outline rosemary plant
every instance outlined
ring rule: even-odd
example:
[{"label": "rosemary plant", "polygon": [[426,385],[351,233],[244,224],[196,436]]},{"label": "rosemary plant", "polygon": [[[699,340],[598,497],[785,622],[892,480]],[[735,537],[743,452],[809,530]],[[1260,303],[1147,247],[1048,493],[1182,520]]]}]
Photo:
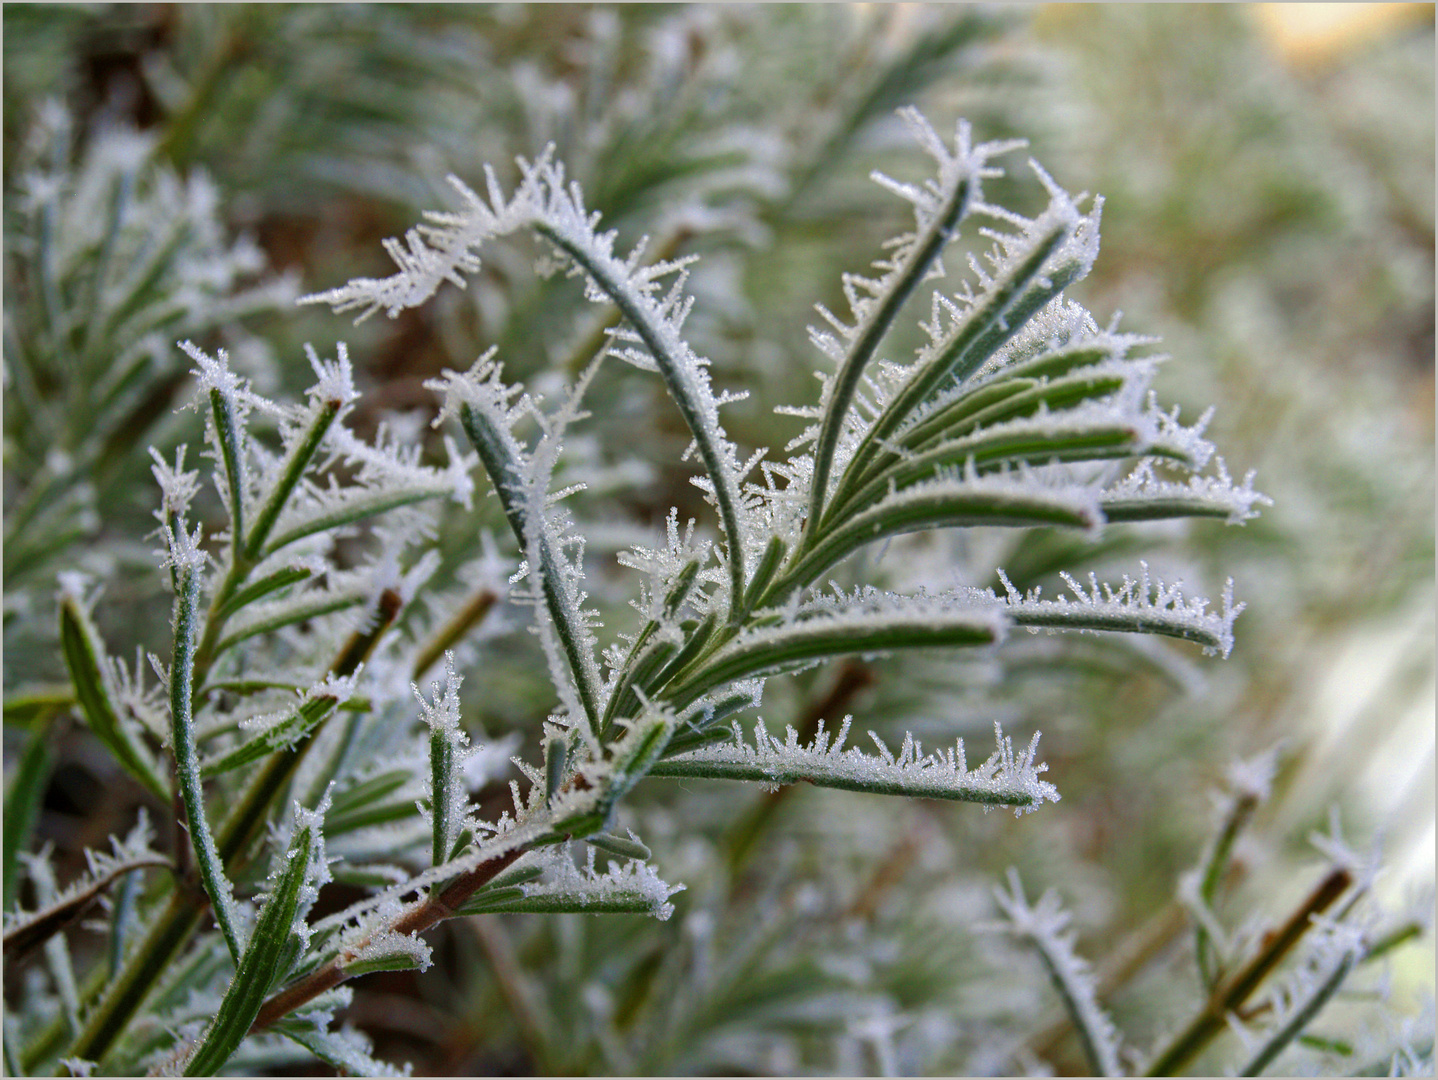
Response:
[{"label": "rosemary plant", "polygon": [[[1244,525],[1272,500],[1232,474],[1196,420],[1157,400],[1158,340],[1097,319],[1070,295],[1098,258],[1102,198],[1069,194],[1035,162],[1006,171],[1021,141],[977,141],[966,122],[939,132],[913,107],[899,113],[929,168],[922,181],[873,175],[913,219],[869,268],[841,275],[842,310],[817,309],[818,394],[769,422],[741,410],[729,367],[710,366],[696,235],[800,235],[803,210],[872,125],[948,58],[1002,31],[998,15],[971,12],[931,26],[839,105],[796,156],[780,161],[778,129],[739,128],[708,107],[729,53],[707,50],[687,82],[656,51],[647,97],[607,96],[626,26],[593,12],[580,99],[526,69],[518,97],[557,99],[527,120],[559,146],[453,184],[455,203],[386,245],[397,271],[304,296],[313,328],[336,312],[434,318],[450,344],[499,328],[461,363],[425,380],[431,430],[364,394],[346,344],[305,352],[313,381],[297,402],[234,322],[293,296],[290,283],[266,284],[257,250],[220,239],[207,189],[153,163],[202,157],[224,126],[206,119],[226,97],[225,64],[199,67],[163,141],[100,142],[69,178],[60,113],[27,150],[38,161],[24,217],[7,221],[7,256],[23,282],[7,308],[7,453],[6,584],[56,580],[58,626],[8,602],[6,630],[37,652],[55,637],[65,680],[6,694],[6,718],[32,731],[6,778],[5,953],[25,982],[7,986],[4,1051],[11,1074],[250,1074],[304,1064],[355,1076],[397,1072],[363,1032],[360,987],[438,964],[441,923],[493,978],[444,987],[461,1015],[503,1016],[523,1060],[455,1059],[452,1071],[623,1072],[834,1072],[1007,1071],[1054,1059],[1097,1074],[1171,1074],[1215,1062],[1256,1074],[1280,1061],[1418,1071],[1432,1062],[1421,1027],[1359,1045],[1322,1039],[1314,1025],[1375,960],[1426,930],[1422,907],[1385,922],[1370,899],[1378,864],[1331,833],[1315,837],[1326,866],[1273,930],[1231,925],[1223,902],[1281,761],[1273,754],[1232,767],[1211,843],[1141,942],[1089,967],[1055,890],[1030,904],[1017,869],[1003,889],[891,909],[913,874],[944,880],[964,839],[996,826],[957,802],[1026,815],[1058,802],[1067,764],[1044,765],[1029,714],[960,716],[890,736],[901,695],[1059,670],[1060,660],[1196,682],[1186,651],[1229,657],[1241,603],[1230,579],[1212,603],[1149,565],[1168,521]],[[26,851],[53,764],[49,731],[69,710],[135,785],[147,807],[63,886],[46,851]],[[138,462],[159,484],[156,562],[171,617],[146,620],[112,594],[115,566],[72,551],[96,531],[97,485]],[[322,183],[413,194],[414,178],[331,165],[387,124],[403,129],[429,108],[330,97],[318,61],[280,72],[325,118],[275,152]],[[1186,938],[1200,988],[1153,1034],[1116,1022],[1104,1004],[1148,955]],[[828,807],[869,796],[903,797],[904,831],[843,810],[818,816],[826,856],[763,849],[764,830],[801,781]],[[632,488],[676,433],[687,451],[662,465],[700,493],[666,491],[657,530],[614,525],[594,497]],[[226,64],[283,30],[326,23],[301,9],[200,17]],[[429,59],[386,28],[442,44],[444,32],[391,12],[345,14],[344,34],[426,71]],[[987,973],[997,991],[964,1012],[1003,1021],[956,1037],[957,970]],[[509,679],[543,684],[541,710],[507,724],[487,710]],[[1027,995],[1013,942],[1037,957],[1063,1008],[1033,1025],[1048,998]],[[720,15],[700,9],[654,25],[659,42],[702,41]],[[183,189],[183,215],[157,249],[135,227]],[[241,147],[231,186],[256,197],[278,181]],[[517,272],[537,244],[548,278],[526,292]],[[744,438],[798,420],[796,436],[776,450]],[[613,224],[643,221],[656,239],[623,249]],[[753,201],[743,213],[717,213],[711,204],[735,185]],[[764,790],[738,812],[725,792],[744,780]],[[494,318],[455,318],[466,291]],[[645,140],[655,144],[653,171],[628,167]],[[993,728],[992,752],[973,755],[973,728]],[[1112,581],[1087,568],[1130,558]],[[643,391],[624,399],[604,389],[617,378]],[[190,409],[160,420],[186,386]]]},{"label": "rosemary plant", "polygon": [[[640,249],[622,257],[548,154],[529,164],[509,196],[489,170],[487,200],[455,181],[465,205],[389,246],[400,272],[382,281],[363,279],[306,300],[397,313],[479,266],[479,248],[521,228],[536,231],[584,282],[586,294],[619,310],[604,353],[659,374],[690,430],[720,533],[710,540],[670,516],[667,544],[622,559],[641,574],[641,630],[599,651],[596,614],[585,606],[583,542],[552,480],[594,364],[553,408],[505,381],[493,355],[431,384],[474,449],[434,469],[385,434],[365,443],[343,423],[357,398],[344,346],[334,362],[309,357],[317,379],[301,408],[259,396],[225,361],[189,344],[213,475],[228,521],[208,552],[204,527],[189,522],[200,475],[157,457],[163,565],[176,595],[170,661],[151,658],[159,686],[107,655],[81,584],[69,585],[61,609],[67,661],[85,717],[134,775],[161,796],[173,789],[147,742],[147,730],[168,745],[191,848],[167,902],[154,905],[140,940],[86,1008],[65,1058],[114,1066],[157,1050],[130,1030],[164,968],[193,947],[206,905],[220,934],[210,943],[236,970],[213,1021],[165,1050],[190,1073],[216,1071],[251,1033],[286,1033],[339,1066],[345,1060],[322,1015],[341,983],[371,970],[428,964],[420,933],[443,919],[478,911],[673,911],[641,841],[612,834],[621,800],[642,779],[698,777],[816,785],[1033,810],[1059,797],[1036,758],[1038,735],[1019,751],[995,724],[997,751],[971,768],[963,744],[929,754],[910,736],[898,752],[848,747],[848,719],[833,733],[748,736],[725,720],[759,704],[766,678],[838,657],[925,647],[993,648],[1014,628],[1160,633],[1227,655],[1239,610],[1228,585],[1219,611],[1142,571],[1116,586],[1070,582],[1070,597],[960,587],[912,593],[822,591],[826,571],[871,543],[929,527],[1058,526],[1093,531],[1108,523],[1187,515],[1244,522],[1265,497],[1231,480],[1197,425],[1186,427],[1147,392],[1155,361],[1132,355],[1147,340],[1100,327],[1062,291],[1087,272],[1097,251],[1099,200],[1087,212],[1035,166],[1050,205],[1032,219],[984,202],[982,186],[1014,144],[973,144],[965,124],[947,142],[912,109],[903,116],[938,170],[923,186],[880,179],[914,207],[915,223],[868,276],[847,275],[848,321],[828,313],[813,339],[837,364],[807,416],[815,423],[782,463],[741,456],[723,429],[707,366],[681,334],[690,307],[682,261],[644,265]],[[544,730],[544,761],[528,766],[511,810],[485,820],[465,798],[457,671],[421,710],[431,732],[427,767],[406,775],[362,766],[361,746],[392,737],[404,682],[423,673],[375,648],[434,568],[424,505],[441,498],[469,501],[476,460],[499,499],[520,551],[519,598],[531,604],[558,700]],[[305,915],[331,870],[323,846],[376,819],[361,790],[380,781],[396,808],[418,791],[432,864],[313,924]],[[877,350],[913,292],[941,273],[944,248],[972,218],[992,221],[993,249],[957,293],[932,292],[928,342],[909,365],[879,359]],[[269,817],[291,803],[299,815],[253,920],[243,914],[236,884]],[[368,521],[378,542],[370,558],[346,571],[324,557],[337,531]],[[573,869],[567,846],[582,840],[619,858],[607,872]],[[349,641],[296,629],[340,612],[353,613]],[[278,427],[279,446],[267,450],[251,428],[264,415]],[[327,820],[337,800],[351,810],[348,830]],[[258,666],[254,642],[274,642],[278,655]],[[55,904],[16,922],[56,921]],[[88,884],[56,906],[94,899]]]}]

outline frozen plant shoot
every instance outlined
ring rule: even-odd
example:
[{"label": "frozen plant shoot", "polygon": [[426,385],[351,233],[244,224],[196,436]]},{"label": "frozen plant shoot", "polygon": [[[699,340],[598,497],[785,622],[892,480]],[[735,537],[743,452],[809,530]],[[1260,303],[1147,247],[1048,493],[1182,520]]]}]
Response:
[{"label": "frozen plant shoot", "polygon": [[[721,411],[743,394],[715,388],[715,370],[687,339],[689,258],[644,262],[644,244],[622,253],[551,150],[522,161],[512,190],[486,168],[482,194],[454,179],[459,204],[386,244],[398,271],[305,297],[302,302],[391,317],[473,277],[506,236],[531,233],[611,317],[600,353],[565,391],[543,397],[506,378],[499,349],[425,384],[438,396],[448,461],[431,464],[399,424],[362,439],[352,422],[359,395],[344,344],[330,361],[310,352],[315,381],[302,404],[271,400],[216,352],[189,342],[205,449],[156,459],[161,576],[175,594],[168,655],[123,660],[108,653],[85,581],[68,577],[60,599],[61,636],[76,698],[92,730],[150,793],[179,808],[186,850],[162,883],[147,843],[136,839],[96,864],[95,879],[14,925],[34,944],[123,870],[155,879],[130,910],[114,969],[77,982],[77,1007],[15,1050],[18,1064],[212,1073],[289,1040],[334,1067],[360,1073],[384,1069],[354,1030],[332,1026],[356,975],[430,965],[423,933],[443,919],[491,913],[638,913],[669,919],[678,889],[658,876],[667,854],[622,825],[624,797],[643,781],[700,779],[817,786],[1035,812],[1059,797],[1032,731],[1016,741],[995,723],[992,754],[905,737],[897,749],[850,716],[823,716],[815,729],[774,733],[757,717],[767,679],[834,660],[936,648],[1001,652],[1016,630],[1167,635],[1227,657],[1240,604],[1229,581],[1216,605],[1158,577],[1143,560],[1109,583],[1076,566],[1061,595],[994,565],[991,586],[951,583],[899,590],[854,580],[855,555],[924,530],[1066,530],[1083,539],[1155,519],[1208,518],[1241,525],[1270,500],[1230,473],[1203,430],[1155,400],[1153,340],[1103,325],[1064,292],[1087,275],[1098,253],[1101,199],[1069,195],[1033,161],[1028,164],[1048,203],[1031,218],[986,201],[985,186],[1021,143],[976,142],[963,121],[946,139],[912,108],[900,115],[934,167],[922,184],[874,178],[912,208],[913,223],[868,271],[843,275],[844,311],[820,310],[818,400],[786,410],[808,427],[782,451],[736,446]],[[688,461],[713,517],[685,525],[672,511],[663,537],[619,554],[640,617],[631,634],[608,633],[585,583],[596,561],[565,465],[599,366],[619,360],[660,379],[692,440]],[[485,811],[474,793],[505,775],[515,747],[467,729],[458,691],[486,683],[472,631],[507,591],[526,610],[553,681],[552,703],[504,812]],[[514,543],[485,551],[457,576],[477,591],[456,603],[435,587],[442,513],[477,534],[475,487],[496,498]],[[1004,908],[1025,932],[1069,957],[1048,902],[1029,909],[1016,878]],[[349,907],[315,916],[315,902],[330,880],[361,890]],[[1100,1018],[1097,1063],[1115,1068],[1115,1036],[1090,996],[1083,1010]],[[220,498],[221,524],[196,512],[203,470]],[[886,354],[901,323],[923,331],[913,355]],[[973,246],[961,275],[952,248]]]}]

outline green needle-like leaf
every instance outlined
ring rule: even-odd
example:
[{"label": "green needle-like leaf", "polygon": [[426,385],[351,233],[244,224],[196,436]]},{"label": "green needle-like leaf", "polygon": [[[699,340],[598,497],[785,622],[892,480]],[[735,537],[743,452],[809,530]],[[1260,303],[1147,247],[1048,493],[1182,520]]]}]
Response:
[{"label": "green needle-like leaf", "polygon": [[313,824],[298,827],[272,888],[253,929],[234,978],[207,1033],[185,1067],[185,1075],[215,1075],[223,1066],[248,1032],[271,988],[286,974],[282,961],[293,953],[296,927],[315,841]]},{"label": "green needle-like leaf", "polygon": [[60,608],[60,633],[63,652],[83,714],[91,730],[106,746],[124,768],[158,798],[169,802],[169,787],[151,753],[141,740],[134,726],[122,721],[122,707],[117,700],[108,675],[104,646],[96,629],[76,596],[68,593],[62,597]]}]

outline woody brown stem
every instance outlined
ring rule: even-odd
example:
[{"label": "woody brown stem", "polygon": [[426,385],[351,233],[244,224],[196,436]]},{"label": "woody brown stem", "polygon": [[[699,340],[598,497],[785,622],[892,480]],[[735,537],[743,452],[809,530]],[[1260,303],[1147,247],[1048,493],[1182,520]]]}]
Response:
[{"label": "woody brown stem", "polygon": [[1166,1050],[1156,1057],[1145,1073],[1149,1076],[1173,1076],[1226,1027],[1226,1017],[1238,1010],[1312,925],[1312,919],[1332,905],[1352,884],[1353,878],[1348,870],[1340,867],[1331,871],[1309,895],[1282,926],[1266,935],[1258,952],[1250,962],[1217,989],[1200,1012]]},{"label": "woody brown stem", "polygon": [[[401,916],[390,928],[395,933],[405,935],[422,933],[445,919],[453,917],[468,898],[524,854],[529,849],[519,848],[488,860],[451,881],[443,890]],[[267,999],[261,1007],[250,1029],[251,1034],[261,1031],[297,1008],[350,978],[341,960],[337,959]]]}]

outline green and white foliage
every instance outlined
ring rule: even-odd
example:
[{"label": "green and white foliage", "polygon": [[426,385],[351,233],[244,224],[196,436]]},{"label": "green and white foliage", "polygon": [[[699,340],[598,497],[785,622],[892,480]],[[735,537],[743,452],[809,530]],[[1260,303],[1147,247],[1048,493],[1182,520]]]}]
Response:
[{"label": "green and white foliage", "polygon": [[5,576],[13,587],[40,573],[100,528],[97,489],[137,463],[137,454],[179,395],[185,370],[174,340],[225,332],[248,370],[269,375],[273,359],[264,343],[238,330],[245,318],[287,305],[296,294],[294,279],[268,277],[265,256],[250,237],[229,237],[218,210],[219,191],[203,172],[181,175],[157,158],[153,136],[111,125],[89,139],[77,139],[69,113],[55,100],[41,106],[9,175],[6,212],[6,495]]},{"label": "green and white foliage", "polygon": [[[253,1030],[274,1029],[322,1056],[323,1026],[291,1030],[284,1017],[345,980],[380,969],[429,966],[420,931],[457,913],[673,912],[643,840],[610,835],[621,801],[645,777],[742,779],[1034,809],[1059,797],[1036,758],[1038,732],[1020,753],[996,723],[997,752],[971,769],[963,746],[929,755],[908,735],[897,755],[875,734],[876,754],[845,745],[848,729],[780,739],[718,722],[759,704],[766,679],[841,657],[940,647],[999,649],[1013,628],[1154,633],[1189,639],[1227,655],[1237,612],[1229,583],[1219,612],[1150,576],[1072,589],[1072,598],[991,589],[825,590],[825,574],[870,543],[929,528],[1060,526],[1094,535],[1107,522],[1208,515],[1242,523],[1265,497],[1219,473],[1202,476],[1213,447],[1148,391],[1155,361],[1130,355],[1146,340],[1104,329],[1062,292],[1091,267],[1098,245],[1098,199],[1087,212],[1035,165],[1050,204],[1034,219],[985,203],[981,184],[1002,174],[991,161],[1018,144],[973,144],[966,124],[945,142],[914,109],[901,115],[938,170],[923,186],[877,178],[913,206],[914,228],[891,243],[875,277],[845,276],[849,323],[829,314],[813,340],[835,364],[786,463],[741,451],[724,430],[719,409],[742,396],[713,389],[709,366],[685,339],[687,260],[643,263],[643,245],[622,256],[549,152],[521,165],[521,183],[509,196],[489,169],[484,198],[455,180],[463,205],[387,245],[400,270],[387,280],[360,279],[306,300],[394,315],[480,270],[480,250],[521,229],[538,234],[594,301],[618,311],[605,352],[660,377],[691,434],[696,482],[716,513],[714,540],[669,516],[666,546],[637,548],[620,561],[642,572],[639,631],[600,650],[601,616],[587,603],[585,537],[564,501],[584,485],[554,486],[567,435],[580,427],[597,360],[554,405],[505,380],[492,348],[467,372],[430,382],[476,454],[446,438],[447,466],[431,466],[384,429],[363,441],[346,424],[358,398],[345,346],[331,362],[307,352],[316,381],[299,407],[264,398],[227,361],[188,342],[212,482],[228,524],[217,531],[191,522],[200,474],[156,455],[162,571],[175,593],[171,658],[150,660],[169,696],[166,731],[198,877],[236,970],[210,1026],[173,1052],[188,1072],[218,1070]],[[428,698],[409,679],[431,666],[435,647],[386,634],[436,569],[433,505],[444,499],[469,507],[474,464],[482,465],[518,547],[509,600],[530,607],[555,691],[542,768],[515,758],[530,788],[513,783],[513,809],[489,820],[468,803],[458,673],[451,654]],[[138,777],[165,794],[140,715],[166,712],[112,663],[74,584],[64,604],[67,657],[86,718]],[[124,1038],[147,966],[165,963],[198,928],[193,914],[154,912],[147,939],[90,1013],[67,1057],[115,1065],[158,1050]],[[958,291],[932,291],[926,342],[908,365],[883,359],[879,351],[913,295],[944,276],[943,250],[978,217],[994,247]],[[302,809],[252,930],[238,872],[268,816],[288,800]],[[330,875],[372,885],[370,895],[310,925],[304,914]],[[307,874],[314,851],[339,850],[369,829],[386,857]],[[418,700],[429,754],[399,752],[393,730],[408,688]],[[335,543],[363,538],[361,558],[338,565]],[[587,863],[576,868],[566,842],[588,840]],[[856,1037],[888,1045],[878,1017]],[[394,755],[365,766],[363,748]],[[204,783],[233,792],[217,805]]]},{"label": "green and white foliage", "polygon": [[[1027,904],[1017,871],[1010,869],[1008,891],[994,891],[1004,921],[994,926],[1026,943],[1040,956],[1093,1075],[1172,1075],[1195,1060],[1213,1062],[1208,1045],[1231,1034],[1238,1045],[1225,1056],[1243,1076],[1261,1075],[1280,1060],[1291,1065],[1290,1075],[1369,1075],[1377,1064],[1387,1075],[1402,1074],[1432,1055],[1413,1024],[1384,1036],[1371,1032],[1360,1046],[1344,1038],[1325,1037],[1318,1019],[1327,1006],[1346,997],[1385,996],[1384,979],[1366,978],[1360,968],[1429,923],[1431,901],[1425,897],[1411,912],[1387,913],[1369,895],[1380,865],[1378,853],[1362,856],[1344,844],[1334,812],[1330,833],[1310,837],[1327,863],[1314,888],[1281,924],[1261,928],[1252,923],[1227,931],[1211,906],[1220,878],[1232,867],[1234,839],[1269,793],[1276,754],[1270,753],[1230,768],[1230,790],[1219,797],[1219,829],[1200,867],[1180,883],[1180,896],[1196,911],[1198,975],[1206,996],[1188,1022],[1174,1022],[1147,1052],[1126,1048],[1110,1015],[1101,1005],[1094,970],[1075,950],[1076,933],[1056,891],[1050,889],[1035,906]],[[1282,971],[1260,995],[1259,986],[1274,971]]]},{"label": "green and white foliage", "polygon": [[[1156,340],[1095,317],[1070,296],[1098,255],[1102,199],[1071,195],[1037,164],[1005,170],[1020,142],[979,140],[974,131],[1004,130],[992,120],[936,131],[915,108],[899,110],[927,179],[874,178],[906,219],[869,270],[841,274],[801,364],[773,308],[748,304],[724,244],[779,240],[841,218],[838,164],[871,154],[912,178],[914,166],[876,120],[1003,21],[990,13],[920,16],[906,51],[890,41],[848,41],[879,73],[768,118],[746,94],[748,36],[769,25],[757,10],[567,11],[554,66],[507,65],[487,44],[460,61],[443,15],[411,24],[392,10],[337,15],[335,38],[245,85],[248,107],[205,70],[154,66],[151,77],[174,121],[157,149],[108,150],[118,174],[82,154],[75,179],[35,182],[25,228],[6,228],[35,315],[20,333],[7,315],[7,380],[63,419],[90,457],[150,463],[159,488],[157,574],[172,615],[134,631],[127,662],[103,565],[57,578],[60,656],[67,686],[28,688],[6,719],[28,717],[35,733],[5,793],[7,851],[34,820],[51,754],[43,721],[69,708],[152,804],[174,812],[173,851],[144,828],[61,888],[47,852],[5,855],[7,955],[29,965],[5,1024],[10,1071],[238,1073],[318,1063],[349,1074],[389,1074],[380,1052],[343,1014],[375,972],[417,972],[478,1036],[537,1072],[940,1072],[1039,1068],[1055,1045],[1033,1023],[1044,1001],[1014,958],[1013,939],[1040,952],[1090,1067],[1178,1069],[1218,1045],[1255,1072],[1312,1052],[1317,1069],[1381,1051],[1318,1044],[1315,1024],[1373,957],[1422,931],[1411,916],[1381,922],[1365,907],[1375,865],[1323,841],[1328,876],[1302,914],[1265,939],[1223,907],[1237,836],[1270,792],[1274,759],[1239,768],[1200,866],[1179,884],[1194,933],[1201,1009],[1171,1037],[1134,1030],[1082,957],[1074,926],[1086,926],[1099,890],[1080,873],[1031,907],[1015,876],[995,895],[1012,934],[974,935],[994,914],[986,868],[999,851],[1034,880],[1010,827],[1041,844],[1071,771],[1069,732],[1093,719],[1069,691],[1073,670],[1152,674],[1196,693],[1202,656],[1243,655],[1234,631],[1244,604],[1223,570],[1166,559],[1180,519],[1245,524],[1271,501],[1208,438],[1212,410],[1181,418],[1157,393]],[[243,291],[264,268],[247,243],[192,225],[198,250],[125,299],[106,258],[140,265],[154,252],[129,238],[128,199],[215,218],[201,179],[154,163],[202,157],[233,108],[241,113],[260,99],[286,133],[276,159],[296,168],[279,183],[254,150],[266,125],[232,124],[246,133],[231,158],[231,190],[264,201],[300,175],[335,189],[424,197],[434,160],[389,161],[366,139],[424,122],[474,185],[452,179],[457,202],[384,246],[397,268],[304,298],[435,329],[455,369],[416,363],[435,408],[387,414],[341,343],[331,361],[306,348],[313,383],[297,404],[271,389],[235,320],[281,291]],[[214,39],[218,55],[282,53],[319,15],[283,9],[182,15],[184,32]],[[443,100],[320,77],[354,49],[428,81],[438,70],[503,82],[476,116],[451,85]],[[133,371],[125,396],[48,405],[34,341],[104,380]],[[775,356],[820,387],[767,429],[770,401],[748,377]],[[810,844],[757,841],[779,804],[803,781]],[[16,580],[58,567],[65,537],[6,513],[37,558]],[[192,385],[191,412],[130,425],[129,407]],[[512,156],[514,111],[534,137],[511,178],[471,158]],[[1398,1069],[1423,1066],[1422,1031],[1383,1044]],[[750,371],[732,363],[717,326],[752,333]],[[497,42],[532,21],[522,12],[484,13]],[[76,207],[111,207],[53,250]],[[1052,769],[1039,759],[1038,721],[1061,734]],[[632,496],[658,529],[610,520]],[[1059,823],[1055,877],[1080,867]],[[105,955],[71,946],[84,927],[107,935]],[[783,32],[816,46],[805,11]],[[284,110],[315,106],[308,127],[284,122]],[[74,314],[76,298],[108,313],[98,324]],[[1217,603],[1178,580],[1212,580]],[[848,808],[871,796],[887,815]]]}]

